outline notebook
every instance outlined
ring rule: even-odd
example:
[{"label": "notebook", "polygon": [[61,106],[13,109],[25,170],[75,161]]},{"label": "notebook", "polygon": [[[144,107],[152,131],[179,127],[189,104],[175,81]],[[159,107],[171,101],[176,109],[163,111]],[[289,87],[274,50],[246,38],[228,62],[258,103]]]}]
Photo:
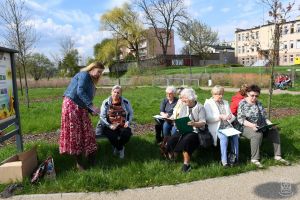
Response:
[{"label": "notebook", "polygon": [[226,136],[228,137],[231,136],[239,134],[240,134],[242,133],[238,130],[234,128],[229,128],[225,129],[219,129],[219,133],[220,132]]},{"label": "notebook", "polygon": [[256,132],[259,132],[264,131],[268,129],[273,127],[274,126],[278,125],[280,123],[271,123],[273,124],[268,124],[264,126],[259,127]]},{"label": "notebook", "polygon": [[193,132],[193,127],[186,124],[191,121],[189,117],[182,117],[184,118],[179,118],[175,120],[175,123],[178,130],[180,134],[184,134]]}]

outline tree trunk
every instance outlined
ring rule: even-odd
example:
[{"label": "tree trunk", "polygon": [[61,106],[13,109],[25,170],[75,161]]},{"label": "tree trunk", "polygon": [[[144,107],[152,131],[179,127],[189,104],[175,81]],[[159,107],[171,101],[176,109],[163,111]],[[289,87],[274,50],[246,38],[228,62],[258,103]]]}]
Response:
[{"label": "tree trunk", "polygon": [[23,88],[21,74],[21,70],[18,66],[17,68],[19,76],[20,86],[21,94],[23,97]]},{"label": "tree trunk", "polygon": [[27,78],[25,66],[25,64],[23,61],[22,65],[24,73],[25,83],[25,92],[26,98],[27,108],[29,108],[29,102],[28,87]]}]

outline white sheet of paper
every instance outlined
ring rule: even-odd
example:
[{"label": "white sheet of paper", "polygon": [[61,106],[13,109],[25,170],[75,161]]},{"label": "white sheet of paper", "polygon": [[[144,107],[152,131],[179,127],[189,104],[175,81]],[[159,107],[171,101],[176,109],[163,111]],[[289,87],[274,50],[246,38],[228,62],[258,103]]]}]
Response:
[{"label": "white sheet of paper", "polygon": [[154,115],[153,117],[157,119],[162,119],[164,118],[160,115]]},{"label": "white sheet of paper", "polygon": [[226,129],[220,129],[219,132],[220,132],[228,137],[231,136],[239,134],[240,134],[242,133],[238,130],[234,128],[228,128]]}]

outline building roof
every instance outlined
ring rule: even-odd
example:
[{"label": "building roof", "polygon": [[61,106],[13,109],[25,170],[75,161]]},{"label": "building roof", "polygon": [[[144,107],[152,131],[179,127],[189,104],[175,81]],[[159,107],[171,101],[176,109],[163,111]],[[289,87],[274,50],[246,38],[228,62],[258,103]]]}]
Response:
[{"label": "building roof", "polygon": [[[246,31],[254,30],[256,29],[260,29],[262,27],[271,26],[275,23],[269,22],[268,23],[268,24],[257,26],[256,26],[252,28],[245,29],[237,28],[236,29],[235,33]],[[288,24],[293,23],[300,22],[300,19],[295,19],[297,20],[288,21],[283,24]]]},{"label": "building roof", "polygon": [[232,50],[236,49],[230,46],[222,45],[211,45],[210,47],[215,49],[218,50],[225,50],[226,49]]},{"label": "building roof", "polygon": [[13,53],[18,53],[18,51],[16,50],[3,47],[0,46],[0,52],[4,52]]}]

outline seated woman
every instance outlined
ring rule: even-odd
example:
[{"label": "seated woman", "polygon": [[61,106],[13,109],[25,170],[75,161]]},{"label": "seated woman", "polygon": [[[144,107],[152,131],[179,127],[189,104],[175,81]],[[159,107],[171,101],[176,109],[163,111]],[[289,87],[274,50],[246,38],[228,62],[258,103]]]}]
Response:
[{"label": "seated woman", "polygon": [[[173,109],[177,103],[178,99],[179,98],[175,97],[176,89],[174,86],[168,86],[166,89],[166,98],[164,99],[163,100],[160,105],[160,114],[162,117],[163,118],[170,118],[173,112]],[[157,123],[155,126],[156,136],[156,141],[157,143],[161,142],[163,137],[171,135],[171,131],[173,126],[173,124],[172,120],[164,119],[155,119]],[[163,135],[162,137],[161,133],[162,131]]]},{"label": "seated woman", "polygon": [[[184,105],[181,99],[181,95],[180,95],[184,88],[183,87],[179,87],[178,89],[177,87],[176,93],[178,96],[178,100],[174,108],[173,109],[173,113],[171,117],[169,118],[173,120],[174,120],[178,118],[179,116],[179,112],[180,114],[181,109]],[[177,133],[177,129],[175,124],[174,124],[171,131],[171,135],[173,135]]]},{"label": "seated woman", "polygon": [[113,154],[116,155],[118,152],[120,158],[123,159],[125,155],[125,149],[124,145],[128,142],[132,134],[130,127],[133,117],[133,110],[129,101],[122,96],[122,89],[120,85],[116,85],[112,87],[111,96],[104,100],[101,107],[100,122],[103,127],[103,134],[107,137],[114,148]]},{"label": "seated woman", "polygon": [[[220,140],[221,160],[223,167],[228,167],[229,164],[233,165],[233,164],[237,163],[238,159],[239,145],[239,136],[235,135],[228,137],[220,132],[219,129],[224,129],[233,127],[230,123],[234,121],[235,117],[231,112],[228,102],[225,100],[223,100],[224,90],[223,86],[216,85],[211,89],[212,97],[204,102],[204,106],[206,113],[206,119],[208,127],[214,139],[214,145],[217,146],[217,138],[221,139]],[[233,162],[229,163],[227,159],[227,155],[228,139],[231,143],[231,153],[236,156]]]},{"label": "seated woman", "polygon": [[193,132],[184,134],[177,134],[173,135],[168,139],[166,148],[169,153],[176,153],[183,152],[184,163],[182,167],[182,172],[187,172],[191,170],[190,159],[195,149],[199,147],[199,139],[197,134],[200,130],[198,129],[204,129],[205,125],[205,112],[204,108],[201,104],[197,102],[197,96],[194,90],[190,88],[185,88],[181,93],[181,99],[184,104],[179,114],[179,118],[188,116],[191,120],[188,125],[193,127]]},{"label": "seated woman", "polygon": [[246,92],[248,85],[246,84],[242,84],[244,85],[241,85],[240,89],[233,97],[232,95],[230,106],[231,113],[235,116],[237,116],[237,112],[240,101],[244,99],[246,95],[247,92]]},{"label": "seated woman", "polygon": [[273,128],[263,131],[258,131],[258,128],[271,123],[268,119],[264,108],[258,98],[260,94],[260,88],[256,85],[250,85],[247,90],[247,97],[243,100],[239,104],[237,117],[238,121],[242,127],[242,135],[248,139],[250,139],[251,151],[251,162],[257,166],[257,167],[261,168],[263,167],[259,160],[260,160],[260,148],[264,134],[273,144],[274,150],[274,159],[286,165],[289,165],[289,162],[285,160],[281,157],[281,149],[280,138],[279,133],[276,127],[271,127]]}]

